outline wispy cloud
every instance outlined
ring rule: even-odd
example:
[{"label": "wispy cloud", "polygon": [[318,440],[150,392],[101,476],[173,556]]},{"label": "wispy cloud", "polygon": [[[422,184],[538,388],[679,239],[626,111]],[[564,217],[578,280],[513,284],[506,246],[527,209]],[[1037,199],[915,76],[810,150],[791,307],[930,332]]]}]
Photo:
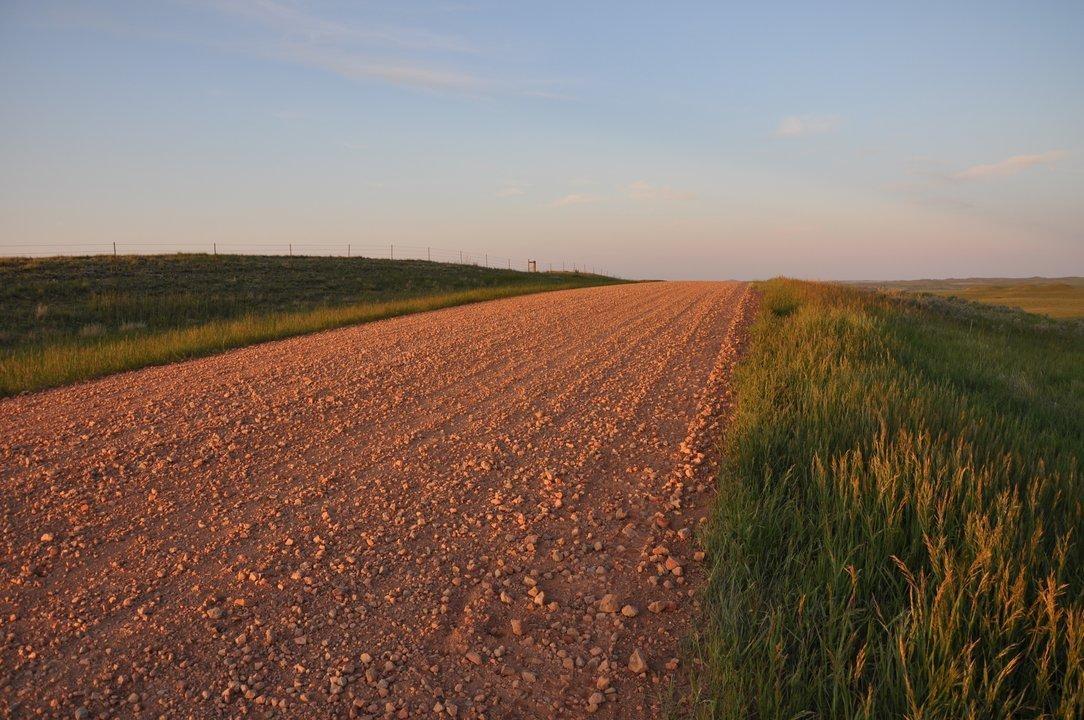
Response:
[{"label": "wispy cloud", "polygon": [[297,5],[276,0],[193,0],[197,4],[259,24],[291,36],[302,37],[313,43],[324,43],[336,41],[350,41],[373,46],[393,47],[416,50],[461,53],[476,53],[477,49],[461,38],[440,34],[417,28],[367,23],[363,26],[320,16],[307,12]]},{"label": "wispy cloud", "polygon": [[594,196],[585,194],[573,193],[559,198],[551,204],[555,207],[559,207],[577,205],[590,204],[598,202],[598,198]]},{"label": "wispy cloud", "polygon": [[309,67],[355,80],[373,80],[403,87],[473,96],[494,92],[510,93],[524,90],[464,69],[462,60],[481,53],[478,49],[461,38],[431,32],[420,28],[395,26],[327,17],[307,10],[303,4],[274,0],[180,0],[180,4],[191,10],[204,11],[233,22],[209,24],[206,16],[197,19],[215,30],[198,36],[176,28],[183,27],[141,25],[124,18],[112,18],[104,11],[91,11],[78,5],[55,12],[53,21],[116,34],[190,44],[257,58]]},{"label": "wispy cloud", "polygon": [[837,115],[804,115],[800,116],[790,116],[782,119],[776,129],[775,137],[789,138],[829,133],[838,130],[842,124],[842,118]]},{"label": "wispy cloud", "polygon": [[524,97],[536,98],[540,99],[566,102],[576,100],[575,96],[565,93],[543,90],[524,90],[517,93]]},{"label": "wispy cloud", "polygon": [[970,199],[957,196],[968,183],[975,183],[1011,176],[1033,167],[1050,166],[1068,154],[1063,150],[1053,150],[1042,153],[1016,155],[997,162],[976,165],[957,172],[952,172],[945,161],[935,157],[925,156],[912,157],[907,162],[907,173],[916,179],[890,185],[887,189],[905,196],[914,203],[941,208],[975,210],[981,206]]},{"label": "wispy cloud", "polygon": [[1010,176],[1032,167],[1050,165],[1062,159],[1066,154],[1064,150],[1054,150],[1045,153],[1016,155],[994,163],[976,165],[956,173],[951,176],[954,180],[973,181]]},{"label": "wispy cloud", "polygon": [[657,186],[641,180],[632,183],[626,187],[627,194],[634,199],[647,202],[664,201],[685,201],[695,199],[695,192],[677,190],[669,186]]},{"label": "wispy cloud", "polygon": [[496,192],[497,197],[515,197],[524,195],[526,192],[523,187],[516,185],[510,185],[500,189]]},{"label": "wispy cloud", "polygon": [[[396,85],[430,90],[478,93],[487,83],[472,73],[455,68],[445,61],[435,65],[431,59],[409,58],[411,54],[418,55],[475,53],[476,49],[461,39],[434,33],[422,29],[345,21],[316,15],[300,6],[275,0],[194,0],[198,4],[224,16],[236,18],[249,28],[266,31],[254,38],[245,38],[226,44],[228,49],[323,70],[351,79],[373,79]],[[386,57],[390,48],[398,55],[393,59]]]},{"label": "wispy cloud", "polygon": [[326,48],[302,43],[285,42],[249,47],[254,54],[328,71],[349,79],[374,79],[397,85],[423,89],[475,93],[483,91],[490,83],[472,74],[444,68],[401,62],[387,62],[375,61],[340,48]]}]

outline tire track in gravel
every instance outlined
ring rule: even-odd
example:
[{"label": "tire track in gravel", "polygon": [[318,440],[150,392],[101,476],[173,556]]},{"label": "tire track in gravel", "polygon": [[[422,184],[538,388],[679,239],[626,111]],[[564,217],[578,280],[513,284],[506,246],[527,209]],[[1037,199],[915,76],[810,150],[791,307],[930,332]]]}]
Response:
[{"label": "tire track in gravel", "polygon": [[710,429],[725,408],[725,380],[748,314],[746,287],[722,282],[628,285],[523,297],[412,316],[283,341],[0,402],[0,585],[0,715],[70,714],[85,706],[92,714],[185,717],[403,717],[658,716],[660,689],[680,676],[678,644],[696,610],[695,591],[701,577],[692,533],[711,499]]}]

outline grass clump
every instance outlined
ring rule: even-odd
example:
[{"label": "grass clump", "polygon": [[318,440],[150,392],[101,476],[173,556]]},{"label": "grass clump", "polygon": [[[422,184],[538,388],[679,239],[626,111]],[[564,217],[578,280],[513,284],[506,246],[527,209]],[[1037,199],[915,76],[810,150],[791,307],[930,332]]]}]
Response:
[{"label": "grass clump", "polygon": [[254,343],[417,312],[530,293],[614,283],[614,278],[570,273],[533,273],[426,262],[339,258],[176,255],[0,261],[0,294],[5,312],[0,321],[0,396],[66,384],[120,371],[203,356]]},{"label": "grass clump", "polygon": [[1078,718],[1084,713],[1084,517],[1079,459],[1084,445],[1084,336],[1077,322],[1016,323],[994,310],[958,301],[889,297],[851,288],[779,280],[762,284],[762,310],[751,332],[749,351],[736,375],[738,405],[729,432],[716,512],[706,541],[711,561],[703,627],[697,636],[692,685],[695,716],[726,718]]}]

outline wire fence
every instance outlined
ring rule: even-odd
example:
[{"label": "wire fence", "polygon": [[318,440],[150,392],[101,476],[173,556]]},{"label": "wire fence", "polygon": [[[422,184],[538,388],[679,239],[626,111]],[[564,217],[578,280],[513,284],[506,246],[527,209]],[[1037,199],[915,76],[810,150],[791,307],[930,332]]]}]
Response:
[{"label": "wire fence", "polygon": [[46,257],[190,254],[228,254],[284,256],[334,257],[404,260],[416,260],[469,265],[500,269],[546,272],[573,272],[606,275],[606,270],[592,263],[563,260],[558,261],[535,258],[514,258],[486,252],[458,250],[437,247],[390,244],[383,245],[337,244],[211,242],[203,243],[130,242],[110,242],[106,243],[75,243],[58,246],[43,244],[0,244],[0,257],[42,258]]}]

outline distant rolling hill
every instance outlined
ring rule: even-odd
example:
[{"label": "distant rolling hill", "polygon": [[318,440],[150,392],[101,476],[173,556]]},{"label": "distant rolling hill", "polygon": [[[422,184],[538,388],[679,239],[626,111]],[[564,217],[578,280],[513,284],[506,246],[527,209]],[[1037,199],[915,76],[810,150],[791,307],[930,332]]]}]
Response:
[{"label": "distant rolling hill", "polygon": [[245,345],[404,314],[514,295],[622,282],[613,278],[581,273],[531,272],[428,261],[333,257],[179,254],[111,257],[0,258],[0,396],[74,382],[114,372],[202,356]]}]

